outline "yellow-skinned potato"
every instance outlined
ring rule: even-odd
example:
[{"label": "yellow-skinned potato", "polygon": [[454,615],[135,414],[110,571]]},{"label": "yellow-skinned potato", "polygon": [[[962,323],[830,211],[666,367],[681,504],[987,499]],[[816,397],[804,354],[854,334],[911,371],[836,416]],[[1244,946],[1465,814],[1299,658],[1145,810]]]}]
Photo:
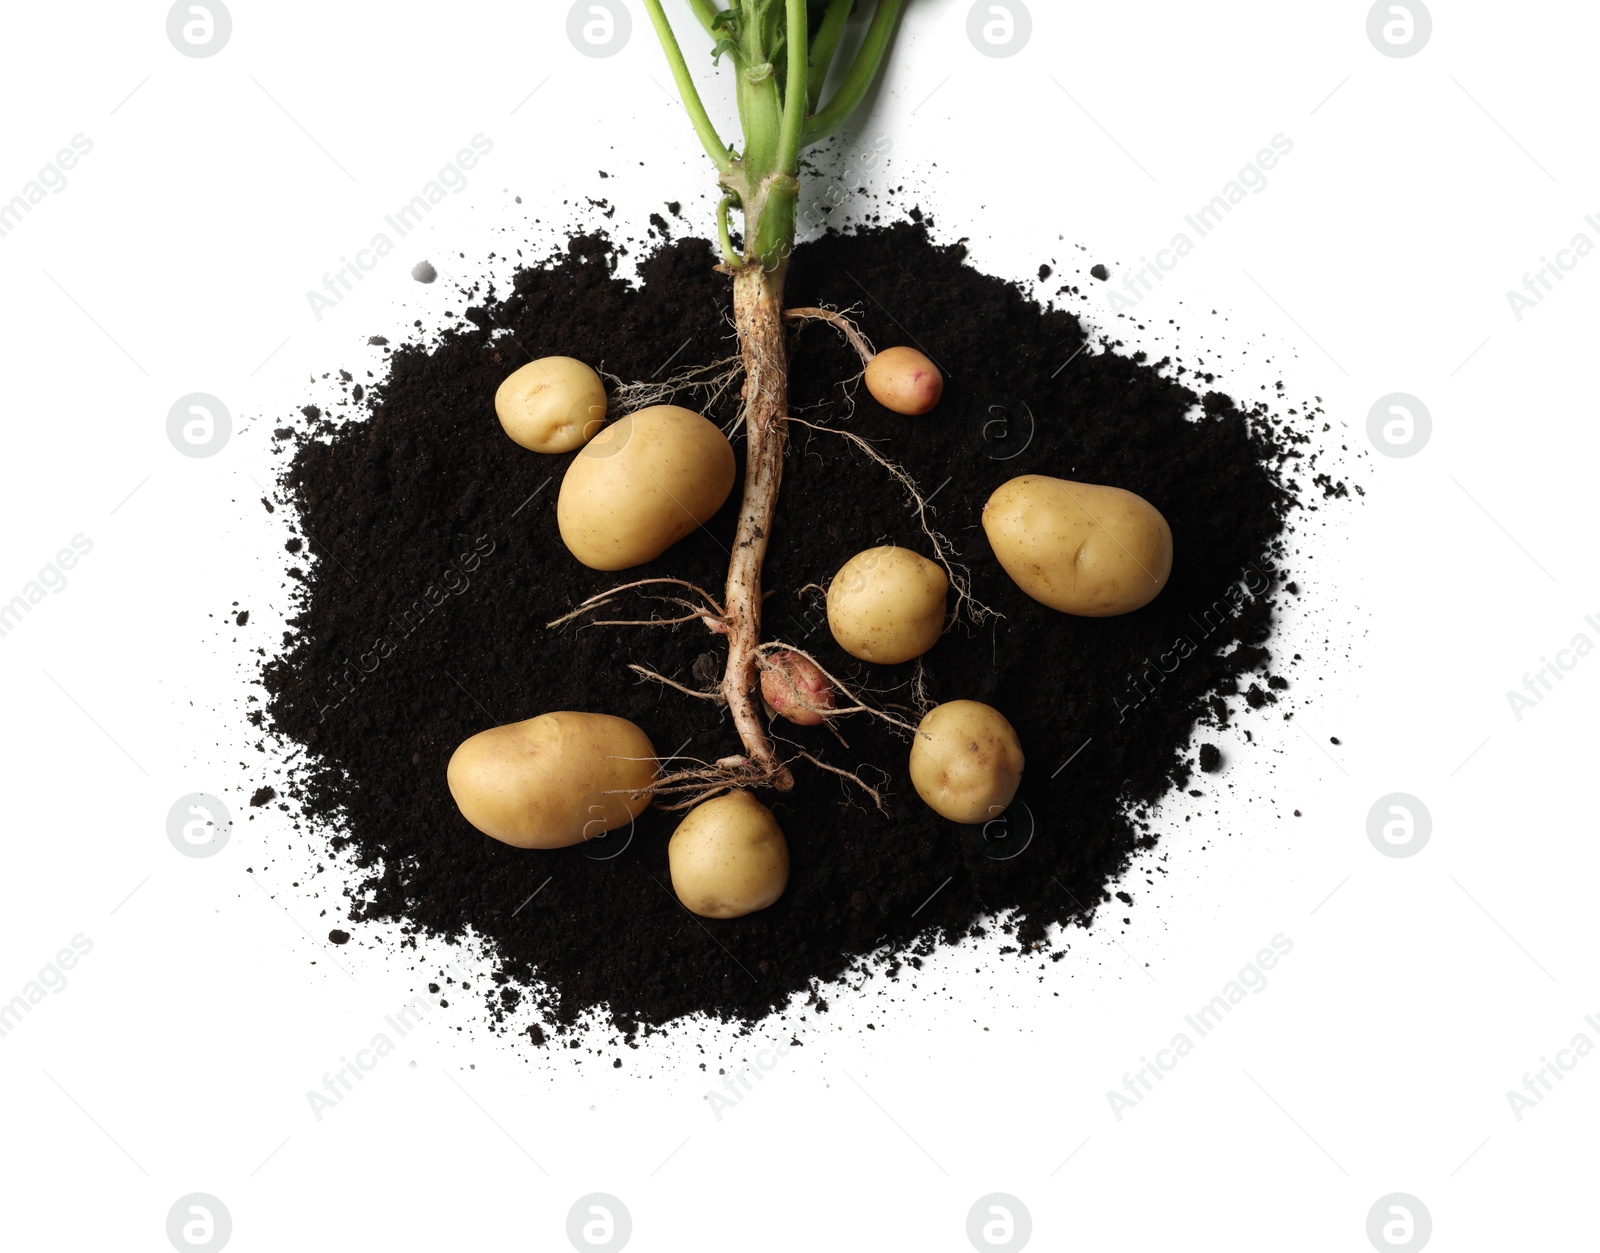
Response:
[{"label": "yellow-skinned potato", "polygon": [[790,863],[786,841],[772,811],[747,792],[735,791],[700,804],[688,813],[668,842],[669,868],[674,890],[686,909],[705,918],[731,919],[767,908],[781,896],[788,882]]},{"label": "yellow-skinned potato", "polygon": [[1056,610],[1080,616],[1105,617],[1133,612],[1152,601],[1167,583],[1173,563],[1173,539],[1169,525],[1159,511],[1142,497],[1123,489],[1032,475],[1012,479],[994,492],[983,510],[982,524],[1000,564],[1026,595]]},{"label": "yellow-skinned potato", "polygon": [[713,517],[726,501],[734,484],[736,469],[733,448],[717,426],[691,410],[671,405],[650,407],[618,419],[587,444],[568,466],[558,497],[557,518],[562,540],[582,564],[601,571],[621,570],[650,561]]},{"label": "yellow-skinned potato", "polygon": [[920,797],[941,816],[962,824],[984,823],[1002,814],[1016,795],[1022,776],[1025,759],[1016,733],[1004,716],[987,704],[960,699],[934,707],[921,722],[910,754],[910,775]]},{"label": "yellow-skinned potato", "polygon": [[866,367],[865,382],[874,399],[890,411],[909,416],[919,416],[930,412],[943,396],[944,380],[939,368],[926,355],[913,348],[898,345],[878,353]]},{"label": "yellow-skinned potato", "polygon": [[578,844],[625,825],[650,805],[650,796],[629,794],[650,787],[657,771],[656,753],[647,735],[632,722],[615,716],[576,712],[557,712],[478,733],[459,745],[446,770],[449,789],[464,817],[482,833],[519,848],[553,849]]},{"label": "yellow-skinned potato", "polygon": [[568,357],[554,356],[534,360],[516,370],[501,383],[495,395],[495,408],[500,421],[510,438],[523,447],[541,453],[565,453],[578,449],[602,429],[607,411],[607,397],[599,375],[584,362]]},{"label": "yellow-skinned potato", "polygon": [[948,579],[941,566],[905,548],[887,546],[867,550],[850,559],[833,579],[827,594],[828,621],[834,638],[844,650],[859,659],[880,664],[898,664],[923,655],[937,643],[944,628]]}]

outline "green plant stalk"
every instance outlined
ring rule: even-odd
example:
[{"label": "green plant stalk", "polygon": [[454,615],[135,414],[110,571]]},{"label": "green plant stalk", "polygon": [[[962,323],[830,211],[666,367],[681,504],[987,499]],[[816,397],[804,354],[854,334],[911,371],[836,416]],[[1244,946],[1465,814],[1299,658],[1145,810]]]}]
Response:
[{"label": "green plant stalk", "polygon": [[823,22],[812,44],[808,80],[808,108],[813,111],[821,101],[821,96],[841,38],[854,4],[854,0],[831,0]]},{"label": "green plant stalk", "polygon": [[879,0],[879,4],[855,59],[829,104],[808,118],[802,146],[809,146],[823,139],[848,120],[865,98],[879,74],[888,53],[905,0]]},{"label": "green plant stalk", "polygon": [[[904,0],[880,0],[860,50],[830,104],[813,113],[813,94],[822,92],[851,5],[850,0],[830,0],[815,49],[810,45],[808,0],[734,0],[726,11],[710,0],[687,0],[700,23],[721,38],[736,30],[732,58],[745,149],[737,155],[725,144],[708,116],[660,0],[644,0],[692,123],[716,169],[724,195],[718,206],[718,237],[724,268],[734,276],[734,314],[744,372],[743,421],[746,444],[746,476],[724,600],[728,657],[721,692],[744,747],[744,755],[717,763],[737,785],[792,789],[794,780],[769,739],[756,695],[761,657],[762,570],[776,510],[788,432],[788,351],[784,321],[784,286],[796,235],[800,152],[847,120],[864,99],[882,65]],[[729,214],[737,205],[744,213],[743,257],[733,247]],[[776,65],[780,16],[784,62]]]}]

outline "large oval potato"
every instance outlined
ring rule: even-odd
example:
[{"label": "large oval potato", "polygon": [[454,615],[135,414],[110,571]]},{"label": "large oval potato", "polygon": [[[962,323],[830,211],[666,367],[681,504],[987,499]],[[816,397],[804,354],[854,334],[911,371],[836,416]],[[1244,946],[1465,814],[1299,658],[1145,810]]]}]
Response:
[{"label": "large oval potato", "polygon": [[1119,488],[1081,483],[1029,474],[1010,480],[991,495],[982,514],[983,526],[1000,565],[1028,596],[1054,609],[1079,616],[1104,617],[1130,613],[1152,601],[1167,583],[1173,563],[1173,538],[1166,520],[1154,506],[1134,493]]},{"label": "large oval potato", "polygon": [[642,792],[653,783],[657,768],[656,753],[647,735],[631,721],[614,716],[577,712],[557,712],[480,732],[459,745],[446,769],[449,789],[464,817],[481,832],[516,847],[550,849],[582,843],[629,822],[650,805],[650,796]]},{"label": "large oval potato", "polygon": [[496,414],[509,437],[521,446],[537,452],[553,454],[570,452],[582,446],[602,429],[607,411],[607,397],[600,376],[588,365],[571,357],[553,356],[533,360],[513,372],[500,384],[495,397]]},{"label": "large oval potato", "polygon": [[558,497],[557,517],[560,534],[570,552],[587,567],[605,571],[621,570],[650,561],[714,516],[730,495],[737,471],[733,449],[719,428],[698,413],[676,406],[653,406],[618,419],[587,444],[568,466]]},{"label": "large oval potato", "polygon": [[702,803],[689,812],[670,839],[668,849],[670,877],[677,897],[691,912],[704,917],[726,919],[738,917],[766,908],[780,898],[787,884],[791,864],[786,840],[771,810],[746,791],[735,791]]},{"label": "large oval potato", "polygon": [[898,664],[923,655],[937,643],[944,629],[948,580],[945,570],[937,564],[909,550],[886,545],[859,553],[842,567],[828,588],[826,603],[830,630],[841,647],[857,659],[880,664]]},{"label": "large oval potato", "polygon": [[990,705],[968,700],[957,700],[937,706],[922,719],[910,753],[910,776],[919,795],[932,809],[951,821],[967,824],[984,823],[1002,814],[1014,798],[1021,781],[1025,759],[1017,735],[1007,719]]}]

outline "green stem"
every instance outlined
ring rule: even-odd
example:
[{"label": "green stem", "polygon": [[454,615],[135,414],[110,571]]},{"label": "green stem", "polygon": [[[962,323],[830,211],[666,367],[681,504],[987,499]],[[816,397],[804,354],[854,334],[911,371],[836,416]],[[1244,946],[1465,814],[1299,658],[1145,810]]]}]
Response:
[{"label": "green stem", "polygon": [[712,24],[715,17],[721,10],[714,0],[689,0],[690,7],[708,33],[715,33]]},{"label": "green stem", "polygon": [[753,185],[778,168],[776,164],[779,151],[783,112],[776,69],[769,60],[769,43],[763,39],[759,23],[747,17],[741,32],[744,64],[737,74],[737,87],[745,139],[743,161],[748,177]]},{"label": "green stem", "polygon": [[787,0],[788,26],[787,35],[788,70],[776,170],[782,173],[793,173],[797,168],[801,143],[808,111],[808,58],[809,22],[807,0]]},{"label": "green stem", "polygon": [[719,204],[717,212],[719,242],[724,262],[728,267],[736,269],[742,262],[732,244],[730,225],[730,211],[737,202],[737,197],[731,194],[723,197]]},{"label": "green stem", "polygon": [[732,167],[733,161],[727,145],[722,141],[702,102],[675,35],[662,8],[661,0],[644,0],[659,39],[670,65],[683,102],[697,133],[708,155],[721,174],[727,174]]},{"label": "green stem", "polygon": [[820,104],[827,76],[832,64],[855,0],[830,0],[830,5],[816,39],[812,45],[808,78],[808,109],[813,110]]},{"label": "green stem", "polygon": [[847,120],[863,101],[877,76],[889,48],[898,18],[904,6],[904,0],[879,0],[878,6],[854,62],[828,105],[810,118],[804,133],[802,146],[809,146],[830,134]]}]

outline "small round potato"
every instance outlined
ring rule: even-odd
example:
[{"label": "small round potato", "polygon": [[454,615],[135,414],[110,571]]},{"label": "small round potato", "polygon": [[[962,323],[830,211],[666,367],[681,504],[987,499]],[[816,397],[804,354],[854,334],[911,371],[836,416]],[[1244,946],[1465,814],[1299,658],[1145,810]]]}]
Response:
[{"label": "small round potato", "polygon": [[878,353],[866,367],[865,380],[869,391],[879,404],[896,413],[911,416],[919,416],[930,412],[939,402],[943,395],[944,379],[939,369],[927,356],[913,348],[898,345]]},{"label": "small round potato", "polygon": [[602,429],[607,411],[607,397],[599,375],[584,362],[568,357],[554,356],[534,360],[516,370],[501,383],[495,395],[495,408],[500,421],[510,438],[522,447],[541,453],[566,453],[581,447]]},{"label": "small round potato", "polygon": [[595,570],[616,571],[649,562],[713,517],[731,494],[736,472],[735,453],[720,429],[701,415],[677,406],[654,406],[617,419],[590,442],[568,466],[558,497],[557,518],[562,539],[578,561]]},{"label": "small round potato", "polygon": [[670,875],[675,893],[688,910],[705,918],[731,919],[767,908],[781,896],[787,884],[790,867],[788,845],[772,811],[746,791],[735,791],[700,804],[688,813],[670,839],[668,849]]},{"label": "small round potato", "polygon": [[1079,616],[1106,617],[1129,613],[1151,602],[1167,583],[1173,563],[1173,536],[1161,512],[1140,496],[1122,489],[1029,474],[1009,481],[994,492],[983,510],[982,523],[999,563],[1025,594],[1054,609]]},{"label": "small round potato", "polygon": [[650,797],[642,792],[652,784],[657,769],[656,753],[647,735],[632,722],[615,716],[576,712],[556,712],[478,733],[458,746],[447,767],[447,784],[463,816],[481,832],[514,847],[552,849],[578,844],[628,823],[650,805]]},{"label": "small round potato", "polygon": [[861,660],[882,664],[898,664],[925,654],[938,642],[944,627],[948,581],[945,571],[937,564],[909,550],[891,545],[863,551],[845,564],[832,581],[827,594],[828,621],[834,638],[845,651]]},{"label": "small round potato", "polygon": [[1024,757],[1017,735],[1007,719],[992,707],[976,701],[957,700],[934,707],[921,722],[910,753],[910,773],[916,791],[931,808],[950,821],[966,824],[984,823],[1002,814],[1016,795],[1024,769]]}]

